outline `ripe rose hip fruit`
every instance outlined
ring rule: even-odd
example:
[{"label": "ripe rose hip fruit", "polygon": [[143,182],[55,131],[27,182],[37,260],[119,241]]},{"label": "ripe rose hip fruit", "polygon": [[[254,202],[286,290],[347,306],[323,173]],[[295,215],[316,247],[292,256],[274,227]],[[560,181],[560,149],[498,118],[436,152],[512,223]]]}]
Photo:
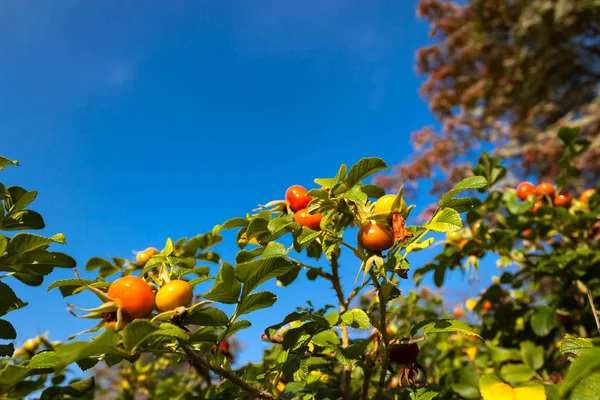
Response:
[{"label": "ripe rose hip fruit", "polygon": [[521,182],[517,187],[517,195],[521,201],[526,200],[527,196],[532,196],[536,194],[536,189],[534,185],[532,183],[528,182]]},{"label": "ripe rose hip fruit", "polygon": [[155,304],[155,299],[154,294],[150,286],[141,278],[133,276],[126,276],[116,280],[108,287],[108,296],[115,301],[122,310],[123,316],[126,321],[131,321],[135,319],[147,317],[153,311]]},{"label": "ripe rose hip fruit", "polygon": [[391,248],[394,242],[394,235],[391,229],[378,223],[366,224],[359,230],[357,239],[360,246],[368,250],[377,251],[382,251]]},{"label": "ripe rose hip fruit", "polygon": [[137,252],[136,260],[137,258],[137,263],[143,266],[147,263],[150,258],[159,253],[158,249],[152,248],[147,248],[147,249],[138,253]]},{"label": "ripe rose hip fruit", "polygon": [[[389,194],[383,196],[376,201],[374,205],[374,214],[389,214],[392,210],[392,206],[397,196],[393,194]],[[401,201],[401,208],[398,212],[404,217],[405,217],[407,210],[407,205],[403,198]]]},{"label": "ripe rose hip fruit", "polygon": [[587,205],[589,204],[589,201],[591,197],[595,194],[595,189],[587,189],[581,194],[580,198],[581,202]]},{"label": "ripe rose hip fruit", "polygon": [[542,196],[553,196],[555,192],[555,188],[552,184],[545,182],[541,182],[536,188],[536,194]]},{"label": "ripe rose hip fruit", "polygon": [[296,212],[299,210],[306,208],[312,199],[310,196],[306,196],[307,191],[303,186],[295,185],[288,188],[286,192],[285,197],[292,211]]},{"label": "ripe rose hip fruit", "polygon": [[318,213],[310,214],[306,208],[305,208],[296,212],[294,216],[293,221],[298,223],[302,226],[305,226],[313,230],[317,231],[321,231],[320,223],[322,219],[322,215]]},{"label": "ripe rose hip fruit", "polygon": [[159,312],[162,312],[174,310],[179,307],[187,307],[191,302],[193,298],[193,290],[191,286],[188,282],[181,280],[173,280],[161,287],[156,295],[156,307]]},{"label": "ripe rose hip fruit", "polygon": [[392,344],[389,348],[389,357],[390,361],[396,364],[405,365],[409,365],[415,362],[417,357],[419,353],[419,349],[417,343],[398,343],[396,344]]},{"label": "ripe rose hip fruit", "polygon": [[572,199],[572,195],[569,193],[561,193],[557,195],[556,195],[553,200],[553,204],[558,207],[566,207],[570,206]]}]

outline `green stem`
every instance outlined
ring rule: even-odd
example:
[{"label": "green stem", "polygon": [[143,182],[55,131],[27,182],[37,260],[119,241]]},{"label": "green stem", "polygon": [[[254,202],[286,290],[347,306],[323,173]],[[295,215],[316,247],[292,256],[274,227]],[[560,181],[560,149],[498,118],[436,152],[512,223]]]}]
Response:
[{"label": "green stem", "polygon": [[378,386],[374,398],[378,400],[381,396],[385,384],[389,362],[388,346],[389,342],[389,336],[387,331],[386,310],[386,303],[387,301],[376,276],[375,272],[371,269],[370,273],[375,287],[377,291],[379,301],[380,323],[379,331],[383,338],[382,342],[383,346],[383,356],[381,364],[381,369]]},{"label": "green stem", "polygon": [[[339,273],[338,255],[332,252],[331,263],[332,270],[331,279],[332,284],[337,296],[340,307],[340,313],[345,312],[348,308],[348,303],[346,302],[341,283]],[[344,366],[344,370],[342,378],[342,393],[343,399],[348,399],[350,394],[349,391],[351,376],[351,367],[347,366]],[[349,345],[349,338],[348,327],[342,325],[341,329],[342,337],[342,348],[347,348]]]},{"label": "green stem", "polygon": [[180,342],[181,347],[187,356],[192,362],[197,371],[199,370],[198,366],[202,366],[212,371],[218,375],[229,380],[231,382],[241,388],[249,394],[256,398],[269,399],[276,399],[273,395],[264,389],[251,385],[243,380],[232,371],[226,370],[219,366],[213,365],[203,356],[197,353],[190,347],[181,341]]},{"label": "green stem", "polygon": [[371,377],[373,371],[373,367],[370,362],[371,361],[367,360],[363,369],[364,373],[363,380],[361,395],[361,400],[369,400],[368,393],[369,395],[369,389],[370,385]]}]

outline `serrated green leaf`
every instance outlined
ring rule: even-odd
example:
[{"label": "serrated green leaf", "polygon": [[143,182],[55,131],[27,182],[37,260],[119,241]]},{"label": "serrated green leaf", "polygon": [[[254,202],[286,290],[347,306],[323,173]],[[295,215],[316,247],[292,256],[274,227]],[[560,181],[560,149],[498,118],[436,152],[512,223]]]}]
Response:
[{"label": "serrated green leaf", "polygon": [[350,326],[357,329],[361,329],[366,330],[370,328],[371,324],[368,315],[361,309],[356,308],[344,312],[341,316],[341,326]]},{"label": "serrated green leaf", "polygon": [[275,257],[277,258],[261,259],[254,261],[238,264],[235,272],[238,279],[242,282],[244,282],[243,292],[243,296],[245,296],[260,285],[268,280],[285,274],[295,267],[289,260],[281,257]]},{"label": "serrated green leaf", "polygon": [[369,158],[364,158],[360,160],[355,164],[351,167],[346,177],[343,181],[347,189],[348,189],[355,185],[370,175],[388,168],[386,164],[382,159],[374,157]]},{"label": "serrated green leaf", "polygon": [[250,294],[240,303],[238,305],[237,315],[240,316],[254,311],[272,306],[277,300],[277,296],[269,291],[263,291]]},{"label": "serrated green leaf", "polygon": [[447,203],[458,194],[466,190],[483,188],[487,186],[487,181],[484,177],[480,176],[475,176],[464,179],[460,182],[452,189],[443,196],[439,202],[440,208],[447,207]]},{"label": "serrated green leaf", "polygon": [[468,335],[480,337],[473,329],[471,326],[464,322],[459,320],[443,319],[430,319],[418,323],[412,327],[410,334],[413,338],[421,329],[424,335],[431,333],[443,333],[456,332]]},{"label": "serrated green leaf", "polygon": [[368,199],[368,196],[362,191],[361,186],[360,184],[356,184],[344,193],[344,197],[349,200],[355,203],[365,205]]},{"label": "serrated green leaf", "polygon": [[457,231],[461,229],[463,225],[462,220],[459,213],[455,210],[451,208],[445,208],[435,215],[430,222],[425,225],[425,229],[426,228],[432,231],[441,232],[450,232]]},{"label": "serrated green leaf", "polygon": [[61,243],[60,239],[62,238],[64,244],[64,236],[60,236],[56,237],[56,241],[54,237],[48,238],[38,235],[23,232],[15,235],[11,238],[6,248],[7,254],[11,255],[28,252],[33,250],[44,249],[52,243]]},{"label": "serrated green leaf", "polygon": [[16,295],[12,289],[5,283],[0,281],[0,316],[4,315],[11,311],[21,308],[27,305],[29,303],[24,302],[19,298]]},{"label": "serrated green leaf", "polygon": [[226,230],[240,227],[244,227],[248,226],[249,221],[244,218],[233,218],[226,221],[221,225],[218,225],[214,227],[212,233],[216,234],[223,230]]},{"label": "serrated green leaf", "polygon": [[419,251],[429,247],[434,242],[434,238],[429,238],[420,242],[416,242],[416,241],[409,244],[406,248],[406,254],[411,253],[409,252]]},{"label": "serrated green leaf", "polygon": [[2,156],[0,156],[0,170],[1,170],[7,166],[19,166],[19,162],[16,160],[11,160]]},{"label": "serrated green leaf", "polygon": [[218,340],[219,341],[221,341],[228,337],[232,336],[236,333],[251,326],[252,325],[249,321],[245,320],[239,320],[234,322],[228,330],[224,331],[219,335]]},{"label": "serrated green leaf", "polygon": [[0,230],[12,231],[15,230],[37,230],[45,228],[44,220],[40,214],[31,210],[22,210],[20,211],[12,212],[7,214],[2,218],[0,220]]},{"label": "serrated green leaf", "polygon": [[566,334],[561,343],[560,348],[560,352],[564,355],[568,353],[571,353],[577,356],[579,356],[590,349],[593,348],[593,344],[591,340],[587,338],[580,338],[573,336],[569,334]]},{"label": "serrated green leaf", "polygon": [[29,191],[24,193],[23,193],[15,202],[13,198],[13,203],[9,210],[6,211],[15,212],[23,210],[30,204],[34,201],[37,196],[38,192],[36,191]]},{"label": "serrated green leaf", "polygon": [[569,394],[585,379],[593,374],[600,372],[600,348],[594,348],[585,352],[576,360],[573,363],[567,372],[560,390],[562,398],[568,398]]},{"label": "serrated green leaf", "polygon": [[85,266],[86,271],[92,271],[97,269],[100,277],[107,277],[112,275],[120,271],[120,268],[113,264],[109,261],[98,257],[93,257],[89,259]]},{"label": "serrated green leaf", "polygon": [[0,347],[0,357],[12,357],[15,349],[13,343],[8,343],[10,344],[1,344]]},{"label": "serrated green leaf", "polygon": [[12,340],[16,339],[16,331],[11,323],[5,320],[1,319],[0,320],[0,339]]},{"label": "serrated green leaf", "polygon": [[126,350],[131,351],[138,346],[148,338],[156,331],[160,328],[153,325],[149,320],[138,319],[126,325],[123,331],[123,345]]},{"label": "serrated green leaf", "polygon": [[237,303],[240,294],[241,286],[240,282],[236,279],[236,273],[230,264],[224,263],[220,268],[219,273],[213,286],[204,296],[207,299],[227,304],[233,304]]},{"label": "serrated green leaf", "polygon": [[222,310],[212,307],[197,310],[190,314],[185,318],[185,324],[189,324],[203,326],[227,326],[229,322],[229,318]]}]

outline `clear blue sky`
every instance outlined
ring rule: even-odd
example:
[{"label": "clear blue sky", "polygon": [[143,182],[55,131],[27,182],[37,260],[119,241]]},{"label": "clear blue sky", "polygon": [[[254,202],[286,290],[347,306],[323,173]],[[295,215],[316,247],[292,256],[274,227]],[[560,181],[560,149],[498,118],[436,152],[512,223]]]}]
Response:
[{"label": "clear blue sky", "polygon": [[[0,17],[0,154],[20,160],[22,167],[3,170],[0,181],[40,191],[33,208],[45,215],[48,234],[64,232],[69,244],[64,250],[75,257],[81,268],[91,256],[133,256],[132,251],[152,246],[162,248],[166,237],[179,238],[205,232],[228,218],[245,214],[258,204],[281,198],[290,184],[310,186],[314,177],[333,176],[342,162],[350,164],[365,156],[380,156],[392,165],[409,157],[409,133],[434,121],[418,93],[419,81],[414,72],[415,50],[429,41],[426,24],[415,17],[416,0],[367,2],[352,0],[312,1],[195,1],[165,2],[114,1],[88,2],[69,0],[60,1],[3,1]],[[70,317],[59,291],[44,292],[50,281],[74,276],[71,270],[57,270],[42,287],[32,289],[16,283],[16,291],[31,305],[8,316],[18,329],[17,343],[47,329],[53,339],[63,339],[70,334],[91,327],[91,322]],[[253,327],[238,336],[247,346],[241,360],[258,359],[260,352],[259,336],[263,329],[294,309],[299,300],[313,299],[317,305],[332,301],[325,284],[300,280],[286,291],[266,284],[281,297],[273,309],[254,313]],[[226,260],[232,261],[236,248],[232,241],[218,248]],[[359,265],[344,265],[344,280],[351,285]],[[70,299],[85,307],[96,303],[89,294]],[[423,255],[413,265],[423,263]]]}]

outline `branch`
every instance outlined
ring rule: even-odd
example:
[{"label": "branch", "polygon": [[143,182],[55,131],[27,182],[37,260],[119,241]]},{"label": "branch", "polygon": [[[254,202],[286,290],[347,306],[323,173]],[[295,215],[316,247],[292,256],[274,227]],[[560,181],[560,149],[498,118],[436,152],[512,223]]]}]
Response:
[{"label": "branch", "polygon": [[593,297],[591,292],[588,288],[587,293],[587,295],[590,303],[597,327],[598,332],[600,332],[600,321],[593,301]]},{"label": "branch", "polygon": [[[345,298],[341,284],[339,274],[339,269],[338,256],[336,253],[332,253],[331,261],[332,273],[330,279],[339,301],[340,309],[340,314],[346,311],[348,307],[348,303],[346,303]],[[342,377],[342,394],[344,399],[349,399],[349,391],[351,376],[351,367],[345,365]],[[341,329],[342,335],[342,348],[347,348],[349,345],[349,340],[348,327],[342,325]]]},{"label": "branch", "polygon": [[380,398],[384,387],[388,370],[389,362],[388,346],[389,342],[389,336],[387,331],[386,312],[386,300],[378,281],[375,273],[372,269],[370,273],[379,298],[380,324],[379,331],[383,338],[382,342],[384,350],[381,365],[381,369],[379,382],[375,396],[372,398],[378,399]]},{"label": "branch", "polygon": [[181,346],[186,355],[187,355],[198,372],[200,371],[197,367],[202,366],[211,370],[218,375],[229,380],[229,381],[238,386],[249,394],[256,398],[269,399],[275,399],[275,396],[263,389],[252,385],[244,381],[232,371],[226,370],[219,366],[213,365],[204,357],[200,354],[196,353],[193,349],[186,344],[180,341]]}]

